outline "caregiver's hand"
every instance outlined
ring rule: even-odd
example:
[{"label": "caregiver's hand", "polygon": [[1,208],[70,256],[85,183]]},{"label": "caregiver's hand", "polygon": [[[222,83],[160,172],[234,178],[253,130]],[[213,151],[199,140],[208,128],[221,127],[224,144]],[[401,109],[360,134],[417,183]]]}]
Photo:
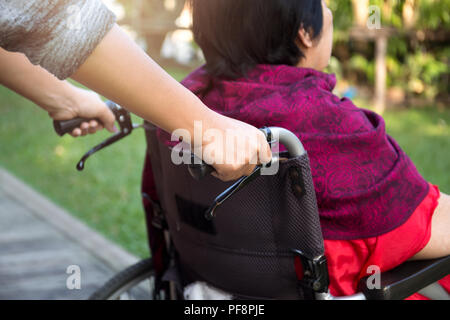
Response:
[{"label": "caregiver's hand", "polygon": [[243,122],[220,115],[215,114],[215,118],[212,122],[216,124],[213,130],[217,130],[221,133],[219,135],[203,133],[202,155],[195,146],[193,151],[207,163],[212,165],[217,171],[211,174],[224,181],[233,181],[238,179],[243,176],[251,175],[257,164],[265,164],[270,162],[272,158],[272,154],[264,133],[254,127]]},{"label": "caregiver's hand", "polygon": [[66,98],[70,100],[69,102],[58,104],[58,106],[63,106],[65,107],[51,108],[48,109],[49,116],[55,120],[69,120],[75,118],[97,119],[100,121],[92,120],[88,122],[83,122],[80,127],[73,130],[71,134],[74,137],[84,136],[88,134],[92,134],[104,128],[111,132],[116,132],[115,124],[115,117],[97,93],[72,86],[68,90]]}]

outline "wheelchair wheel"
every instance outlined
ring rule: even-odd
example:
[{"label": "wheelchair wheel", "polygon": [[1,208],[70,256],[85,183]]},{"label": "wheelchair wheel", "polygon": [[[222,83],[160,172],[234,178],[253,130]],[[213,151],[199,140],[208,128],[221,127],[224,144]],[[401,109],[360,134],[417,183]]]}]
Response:
[{"label": "wheelchair wheel", "polygon": [[161,299],[165,299],[162,291],[155,295],[155,279],[152,259],[146,259],[122,271],[109,280],[105,285],[100,288],[89,297],[89,300],[153,300],[155,296],[159,297]]}]

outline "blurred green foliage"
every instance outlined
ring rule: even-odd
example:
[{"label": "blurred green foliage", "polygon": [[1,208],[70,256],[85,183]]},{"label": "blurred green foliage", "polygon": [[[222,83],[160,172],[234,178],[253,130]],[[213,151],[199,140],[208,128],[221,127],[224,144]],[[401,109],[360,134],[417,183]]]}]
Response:
[{"label": "blurred green foliage", "polygon": [[[381,10],[381,20],[383,26],[389,26],[401,29],[407,27],[407,22],[404,17],[405,6],[411,5],[414,13],[414,23],[413,27],[417,29],[436,29],[445,28],[448,30],[450,27],[450,0],[369,0],[368,5],[378,6]],[[353,26],[355,14],[352,3],[358,1],[365,2],[360,0],[328,0],[328,7],[335,13],[334,18],[334,23],[338,30],[342,31],[346,31]],[[155,1],[163,1],[161,0],[152,0]]]},{"label": "blurred green foliage", "polygon": [[428,28],[432,29],[445,28],[448,30],[450,27],[450,0],[421,0],[419,3],[419,13],[417,26],[420,28]]},{"label": "blurred green foliage", "polygon": [[[361,1],[362,5],[376,5],[380,10],[382,28],[393,28],[396,32],[389,38],[387,62],[388,75],[388,86],[400,88],[410,97],[422,97],[431,100],[439,96],[448,99],[450,88],[450,49],[449,45],[450,37],[450,0],[373,0],[367,1],[361,0],[329,0],[329,6],[334,15],[335,37],[335,46],[341,49],[335,51],[337,61],[332,62],[343,64],[338,69],[335,65],[333,68],[341,71],[345,75],[356,74],[360,77],[353,77],[360,83],[365,80],[367,84],[372,85],[375,77],[374,44],[369,41],[365,44],[355,44],[355,40],[351,39],[349,30],[353,26],[357,17],[354,8],[356,2]],[[343,54],[341,48],[345,48]]]}]

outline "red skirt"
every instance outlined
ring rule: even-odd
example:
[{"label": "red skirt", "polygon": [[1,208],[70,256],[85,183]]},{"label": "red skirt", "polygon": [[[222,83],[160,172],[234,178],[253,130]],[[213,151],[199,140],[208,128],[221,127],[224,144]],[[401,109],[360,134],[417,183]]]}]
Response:
[{"label": "red skirt", "polygon": [[[423,249],[429,241],[431,236],[431,225],[433,214],[438,204],[438,200],[440,196],[439,188],[431,184],[429,193],[407,221],[406,223],[392,231],[381,236],[371,238],[354,240],[325,240],[325,251],[328,262],[328,266],[330,278],[330,292],[335,296],[344,296],[351,295],[356,293],[359,280],[364,277],[373,274],[374,270],[372,266],[378,267],[381,272],[392,269],[410,259]],[[450,293],[450,275],[438,282]],[[411,300],[426,300],[427,298],[417,293],[406,299]]]}]

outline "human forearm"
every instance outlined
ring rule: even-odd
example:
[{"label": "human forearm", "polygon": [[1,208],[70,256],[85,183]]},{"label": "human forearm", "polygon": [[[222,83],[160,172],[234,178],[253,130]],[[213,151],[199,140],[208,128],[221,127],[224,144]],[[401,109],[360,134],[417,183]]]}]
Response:
[{"label": "human forearm", "polygon": [[[222,141],[208,141],[203,139],[195,142],[195,153],[214,166],[217,172],[217,176],[224,180],[232,180],[251,173],[254,167],[255,159],[265,163],[270,161],[271,153],[264,135],[255,128],[247,124],[225,117],[214,112],[207,107],[193,94],[172,78],[139,48],[116,24],[80,68],[71,77],[129,110],[170,133],[178,129],[187,130],[190,134],[192,146],[194,134],[194,126],[196,121],[201,121],[203,134],[206,130],[213,129],[221,133],[224,138],[229,130],[239,134],[239,138],[243,140],[247,150],[235,150],[233,145],[229,146]],[[230,155],[245,154],[242,158],[243,162],[220,163],[210,158],[200,151],[207,146],[217,154]],[[202,148],[197,149],[200,143]]]},{"label": "human forearm", "polygon": [[60,105],[73,105],[74,103],[70,85],[64,81],[61,81],[40,67],[32,65],[24,55],[19,53],[11,53],[0,48],[0,83],[32,101],[50,113],[54,112]]},{"label": "human forearm", "polygon": [[[41,67],[32,65],[23,54],[9,52],[0,48],[0,83],[30,100],[48,112],[51,117],[56,120],[68,120],[76,117],[93,118],[99,118],[107,127],[111,132],[113,130],[114,120],[112,113],[108,110],[106,106],[96,94],[76,87],[65,81],[61,81]],[[82,134],[93,133],[103,127],[94,120],[89,123],[85,123],[73,133],[74,137]]]},{"label": "human forearm", "polygon": [[106,36],[93,53],[72,77],[83,84],[120,104],[128,110],[153,123],[169,132],[182,128],[187,129],[193,134],[194,120],[202,120],[206,124],[215,117],[212,111],[202,104],[199,99],[171,77],[139,48],[119,27],[115,26]]}]

